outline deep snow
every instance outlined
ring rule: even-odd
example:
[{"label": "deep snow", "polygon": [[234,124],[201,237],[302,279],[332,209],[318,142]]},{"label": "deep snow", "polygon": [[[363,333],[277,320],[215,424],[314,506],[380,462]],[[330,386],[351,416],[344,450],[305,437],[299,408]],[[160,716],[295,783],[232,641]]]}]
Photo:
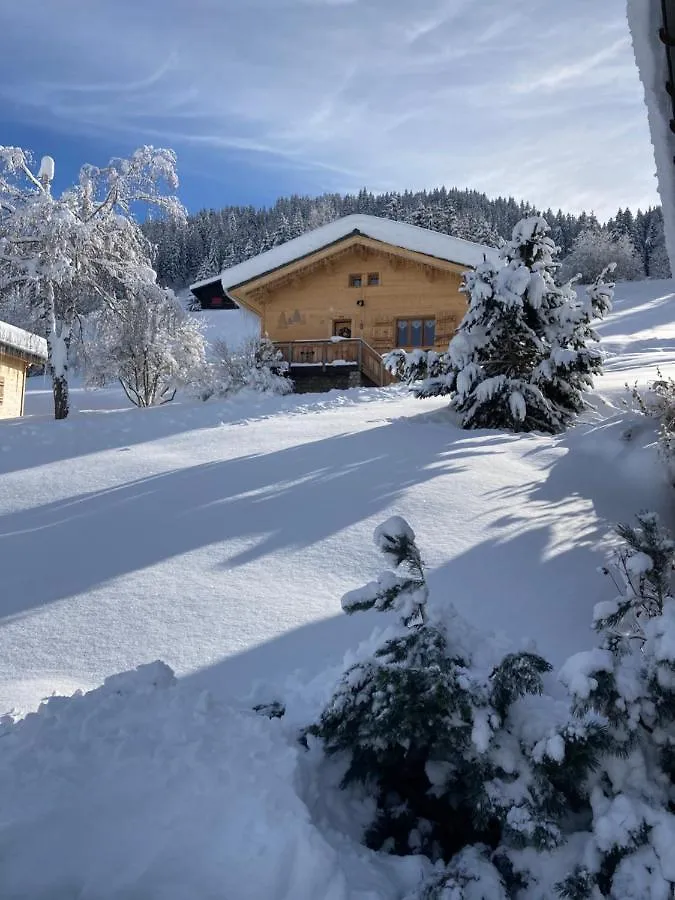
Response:
[{"label": "deep snow", "polygon": [[[56,424],[47,415],[0,424],[0,547],[4,588],[0,637],[0,710],[32,708],[49,693],[91,687],[113,672],[160,658],[177,670],[241,696],[256,679],[273,680],[295,668],[311,676],[326,664],[339,662],[344,651],[373,626],[370,617],[350,620],[340,614],[340,596],[377,573],[370,538],[374,527],[391,514],[402,514],[413,526],[429,567],[433,598],[450,600],[475,624],[503,631],[516,641],[533,639],[555,664],[590,642],[590,609],[611,590],[596,573],[611,524],[647,507],[665,511],[669,504],[655,449],[653,425],[622,408],[625,381],[645,381],[675,356],[675,323],[669,321],[674,300],[671,283],[643,282],[619,287],[614,313],[601,327],[609,356],[595,411],[563,437],[460,431],[451,424],[443,398],[416,402],[401,388],[283,397],[239,397],[228,402],[86,412]],[[74,390],[75,409],[123,404],[120,393]],[[32,379],[26,409],[47,413],[50,392],[42,379]],[[622,439],[631,424],[633,440]]]},{"label": "deep snow", "polygon": [[[593,409],[563,437],[459,431],[441,399],[416,401],[401,388],[283,397],[239,396],[228,402],[174,404],[146,411],[122,408],[122,392],[73,390],[75,414],[63,423],[50,420],[48,384],[31,378],[27,419],[0,423],[0,554],[3,583],[0,612],[0,710],[27,711],[48,695],[104,686],[82,696],[53,698],[24,719],[0,721],[0,896],[9,900],[184,900],[306,900],[401,900],[417,883],[428,862],[375,855],[357,842],[364,809],[335,789],[340,771],[318,773],[294,741],[294,727],[312,716],[331,691],[342,657],[381,622],[381,613],[362,613],[350,619],[339,610],[342,594],[371,580],[382,568],[371,541],[374,527],[394,514],[404,516],[414,528],[429,571],[432,604],[452,603],[473,623],[519,645],[534,640],[554,664],[593,644],[590,628],[593,605],[614,596],[614,586],[598,574],[613,524],[651,507],[672,524],[672,495],[656,453],[654,423],[625,408],[625,382],[644,382],[675,362],[672,282],[620,285],[613,313],[601,327],[608,358]],[[247,695],[260,699],[291,698],[288,715],[280,722],[253,715]]]}]

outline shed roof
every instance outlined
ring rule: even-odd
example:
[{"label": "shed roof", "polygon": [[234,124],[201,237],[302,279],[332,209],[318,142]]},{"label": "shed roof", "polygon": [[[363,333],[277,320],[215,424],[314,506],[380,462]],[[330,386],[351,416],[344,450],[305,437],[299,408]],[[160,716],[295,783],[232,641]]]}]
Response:
[{"label": "shed roof", "polygon": [[44,338],[13,325],[0,321],[0,349],[26,359],[31,362],[45,362],[48,357],[47,343]]},{"label": "shed roof", "polygon": [[368,215],[353,214],[331,222],[225,270],[219,274],[196,282],[190,286],[192,290],[211,283],[220,278],[224,289],[228,290],[262,276],[354,234],[359,234],[398,247],[457,264],[475,267],[486,258],[497,257],[498,252],[493,248],[410,224]]}]

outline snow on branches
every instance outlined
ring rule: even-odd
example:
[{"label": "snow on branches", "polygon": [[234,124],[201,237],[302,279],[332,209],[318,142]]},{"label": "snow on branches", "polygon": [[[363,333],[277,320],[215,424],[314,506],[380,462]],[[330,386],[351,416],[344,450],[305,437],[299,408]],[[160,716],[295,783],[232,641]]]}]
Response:
[{"label": "snow on branches", "polygon": [[413,385],[414,395],[422,397],[450,394],[452,408],[459,412],[464,428],[506,428],[516,432],[538,430],[553,433],[563,430],[585,406],[583,395],[592,385],[592,376],[602,371],[602,356],[595,344],[598,338],[590,323],[610,310],[614,285],[605,280],[610,267],[606,267],[583,299],[579,298],[571,282],[557,286],[554,277],[558,264],[555,260],[557,249],[549,235],[550,228],[542,217],[531,217],[520,221],[513,229],[512,240],[501,250],[501,264],[486,261],[465,275],[463,290],[468,295],[469,307],[445,354],[395,351],[386,358],[385,365]]},{"label": "snow on branches", "polygon": [[508,653],[484,635],[475,633],[453,610],[429,607],[426,579],[413,531],[405,520],[395,516],[376,529],[374,542],[396,568],[403,567],[405,575],[394,571],[342,599],[347,613],[371,609],[396,614],[395,623],[360,650],[361,660],[347,669],[319,720],[305,734],[319,738],[327,755],[339,755],[346,765],[343,788],[358,784],[375,800],[375,812],[364,836],[369,847],[399,854],[423,854],[435,861],[448,863],[413,895],[417,900],[455,896],[488,896],[509,896],[520,876],[513,871],[516,863],[526,872],[535,852],[550,852],[564,842],[563,823],[569,811],[580,806],[585,773],[604,745],[603,731],[590,722],[570,723],[565,704],[559,716],[552,698],[541,697],[549,664],[533,652]]},{"label": "snow on branches", "polygon": [[198,381],[206,365],[204,340],[197,320],[186,313],[173,293],[149,282],[116,299],[114,307],[105,306],[90,316],[91,340],[87,347],[88,379],[91,384],[99,386],[118,379],[131,403],[140,407],[164,404],[173,399],[178,388]]},{"label": "snow on branches", "polygon": [[19,289],[41,319],[48,347],[48,362],[52,376],[56,419],[68,416],[68,360],[76,316],[104,305],[114,308],[119,297],[139,292],[154,281],[151,246],[132,217],[134,203],[148,204],[173,217],[182,215],[182,208],[176,197],[164,193],[165,186],[172,190],[177,184],[174,151],[142,147],[128,159],[113,159],[107,167],[83,166],[77,183],[57,198],[52,195],[53,162],[34,173],[30,155],[18,147],[0,147],[0,297]]},{"label": "snow on branches", "polygon": [[595,605],[594,626],[600,637],[600,645],[568,658],[559,675],[568,690],[578,717],[596,716],[606,730],[609,751],[587,786],[592,817],[582,861],[559,887],[562,896],[574,899],[605,897],[639,900],[645,897],[671,897],[675,888],[675,867],[672,862],[675,822],[672,801],[675,779],[675,603],[671,587],[675,543],[652,512],[637,516],[637,525],[616,528],[623,541],[605,572],[611,575],[620,593],[615,599]]},{"label": "snow on branches", "polygon": [[205,373],[200,393],[203,400],[212,397],[222,398],[244,390],[250,390],[262,393],[283,395],[293,392],[293,382],[288,376],[289,366],[278,349],[267,336],[249,339],[237,350],[231,351],[225,341],[216,341],[212,347],[211,361]]}]

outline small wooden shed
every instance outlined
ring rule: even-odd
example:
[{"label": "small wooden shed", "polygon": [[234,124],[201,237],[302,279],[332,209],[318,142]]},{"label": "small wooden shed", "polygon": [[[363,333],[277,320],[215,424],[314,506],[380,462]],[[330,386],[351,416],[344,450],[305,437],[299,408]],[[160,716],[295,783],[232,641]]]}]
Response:
[{"label": "small wooden shed", "polygon": [[11,418],[23,415],[26,383],[26,374],[30,365],[43,365],[47,360],[47,344],[44,338],[7,323],[0,321],[0,418]]}]

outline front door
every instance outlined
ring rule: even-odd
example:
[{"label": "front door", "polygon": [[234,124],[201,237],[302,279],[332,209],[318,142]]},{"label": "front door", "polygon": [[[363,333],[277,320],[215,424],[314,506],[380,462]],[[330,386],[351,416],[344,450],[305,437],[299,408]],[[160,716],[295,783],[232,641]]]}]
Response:
[{"label": "front door", "polygon": [[352,338],[352,320],[343,319],[333,320],[333,336],[345,338]]}]

